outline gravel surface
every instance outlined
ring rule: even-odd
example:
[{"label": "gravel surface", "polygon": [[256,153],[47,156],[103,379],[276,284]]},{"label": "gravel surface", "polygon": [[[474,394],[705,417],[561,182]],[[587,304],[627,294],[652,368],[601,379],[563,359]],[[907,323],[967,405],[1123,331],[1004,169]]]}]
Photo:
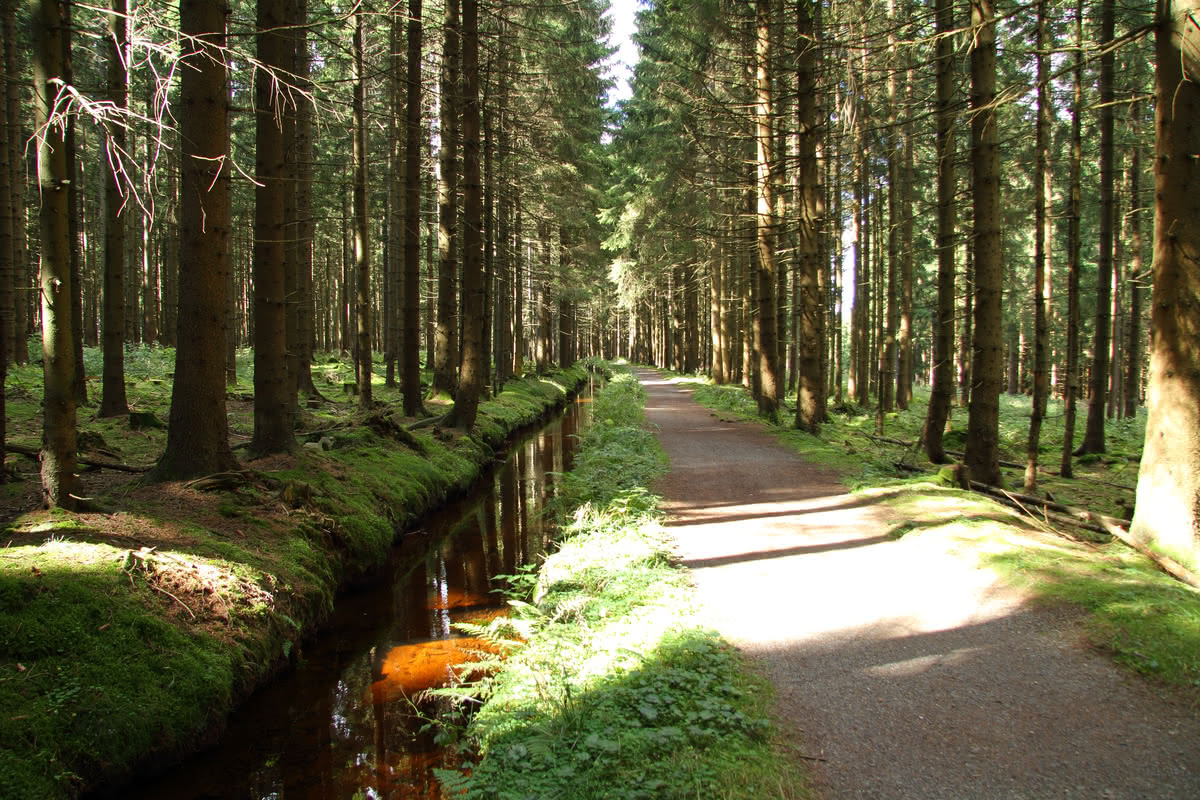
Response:
[{"label": "gravel surface", "polygon": [[723,422],[654,371],[637,372],[649,395],[645,414],[671,459],[670,473],[659,483],[682,560],[690,567],[711,624],[758,662],[777,689],[780,721],[824,798],[1200,798],[1200,714],[1164,697],[1081,644],[1075,613],[1034,608],[968,554],[951,552],[939,537],[915,537],[893,542],[885,534],[898,523],[893,509],[847,493],[834,474],[804,462],[755,424]]}]

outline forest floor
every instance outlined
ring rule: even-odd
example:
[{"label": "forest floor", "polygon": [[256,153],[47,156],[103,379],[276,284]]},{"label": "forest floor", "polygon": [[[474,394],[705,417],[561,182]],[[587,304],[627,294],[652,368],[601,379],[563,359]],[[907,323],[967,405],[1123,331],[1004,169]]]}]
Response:
[{"label": "forest floor", "polygon": [[1014,550],[1070,559],[1083,546],[1047,533],[993,504],[928,484],[905,484],[848,493],[837,472],[804,460],[757,423],[731,420],[696,403],[687,389],[650,370],[637,371],[649,395],[644,412],[670,459],[670,471],[657,485],[681,559],[689,567],[711,625],[750,656],[776,688],[778,721],[797,758],[809,765],[818,794],[827,798],[1084,798],[1175,798],[1200,796],[1200,724],[1195,693],[1146,680],[1114,666],[1090,635],[1087,611],[1061,602],[1036,602],[1036,592],[1003,567]]},{"label": "forest floor", "polygon": [[[102,469],[81,469],[82,492],[93,505],[88,511],[40,510],[36,461],[18,453],[36,452],[40,434],[40,365],[11,368],[6,387],[10,479],[0,486],[0,797],[73,797],[91,789],[116,786],[137,772],[160,769],[217,738],[231,709],[280,670],[302,660],[303,644],[327,620],[338,592],[377,578],[397,537],[431,510],[468,488],[513,432],[536,422],[588,379],[584,365],[510,381],[499,395],[482,403],[474,433],[468,436],[433,425],[411,432],[396,403],[400,396],[376,375],[376,405],[364,413],[346,387],[346,362],[328,355],[312,368],[329,398],[302,413],[296,452],[251,460],[242,447],[252,436],[252,379],[247,368],[227,395],[231,439],[244,469],[187,482],[153,483],[113,465],[140,470],[154,463],[165,441],[174,351],[140,347],[126,355],[130,416],[98,418],[94,406],[83,406],[78,421],[80,456]],[[97,363],[95,351],[86,353],[90,374]]]}]

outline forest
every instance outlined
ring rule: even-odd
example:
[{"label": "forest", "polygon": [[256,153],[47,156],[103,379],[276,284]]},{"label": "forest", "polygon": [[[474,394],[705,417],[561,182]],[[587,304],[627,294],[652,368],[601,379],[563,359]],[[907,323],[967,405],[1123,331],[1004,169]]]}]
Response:
[{"label": "forest", "polygon": [[[155,0],[0,0],[3,83],[0,109],[0,460],[7,518],[29,510],[109,514],[140,495],[93,496],[83,470],[128,472],[167,509],[176,486],[277,491],[291,509],[310,510],[327,539],[342,536],[312,492],[337,497],[343,468],[276,479],[245,467],[326,449],[324,434],[366,429],[407,450],[399,483],[424,481],[424,464],[454,477],[420,492],[426,505],[465,481],[515,429],[558,401],[604,358],[700,376],[711,390],[743,388],[763,422],[829,441],[851,419],[873,447],[902,446],[945,474],[960,486],[1078,515],[1196,585],[1200,536],[1200,1],[995,0],[639,0],[628,92],[622,92],[608,0],[357,0],[180,0],[177,6]],[[1120,519],[1063,505],[1046,486],[1106,459],[1118,431],[1137,476]],[[123,463],[97,436],[162,426],[162,436],[137,433],[140,464]],[[321,576],[307,603],[328,603],[347,573],[316,567],[286,547],[279,553]],[[372,510],[388,536],[363,546],[376,558],[412,509]],[[129,550],[119,579],[153,571],[145,548]],[[371,503],[393,497],[386,480],[360,489]],[[356,523],[338,552],[359,558]],[[1112,480],[1108,472],[1085,472],[1081,482]]]},{"label": "forest", "polygon": [[[376,352],[409,417],[422,414],[424,397],[453,397],[449,422],[470,430],[480,398],[522,371],[596,352],[745,384],[769,418],[796,392],[796,426],[816,432],[832,403],[904,410],[918,384],[932,388],[922,445],[934,464],[948,460],[941,439],[952,403],[970,407],[964,462],[973,480],[999,484],[996,425],[1001,393],[1031,396],[1024,490],[1035,490],[1047,397],[1061,397],[1066,434],[1058,466],[1070,476],[1073,458],[1105,451],[1105,422],[1150,407],[1134,534],[1192,562],[1197,540],[1192,294],[1193,287],[1196,20],[1189,4],[1037,3],[996,8],[991,3],[652,3],[641,9],[631,99],[609,106],[605,3],[312,6],[265,0],[253,9],[201,3],[86,6],[6,3],[0,290],[4,364],[25,364],[39,332],[45,381],[41,479],[46,504],[72,506],[77,408],[96,403],[99,417],[127,413],[122,357],[130,346],[175,348],[168,441],[153,473],[162,480],[214,473],[234,464],[223,407],[238,348],[253,348],[254,431],[248,452],[260,455],[293,449],[297,398],[318,396],[310,372],[315,352],[342,351],[354,358],[358,400],[370,408]],[[87,374],[85,346],[102,348],[101,376]]]}]

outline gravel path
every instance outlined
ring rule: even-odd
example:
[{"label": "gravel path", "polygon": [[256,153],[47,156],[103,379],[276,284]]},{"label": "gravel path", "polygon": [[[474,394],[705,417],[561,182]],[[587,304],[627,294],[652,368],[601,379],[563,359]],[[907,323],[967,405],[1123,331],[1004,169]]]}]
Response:
[{"label": "gravel path", "polygon": [[671,527],[712,624],[758,663],[778,690],[780,718],[814,777],[819,796],[827,798],[1200,798],[1200,715],[1164,699],[1080,644],[1070,612],[1034,609],[969,556],[951,553],[937,537],[914,537],[891,543],[885,533],[898,522],[887,507],[848,494],[832,473],[804,462],[755,424],[723,422],[653,371],[637,373],[650,395],[645,410],[672,462],[658,488],[665,498]]}]

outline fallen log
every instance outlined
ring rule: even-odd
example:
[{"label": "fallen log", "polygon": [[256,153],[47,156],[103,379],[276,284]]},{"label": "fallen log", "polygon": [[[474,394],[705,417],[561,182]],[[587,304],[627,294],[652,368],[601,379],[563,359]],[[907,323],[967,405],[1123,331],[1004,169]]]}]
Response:
[{"label": "fallen log", "polygon": [[[861,434],[872,440],[904,447],[912,448],[917,446],[918,442],[911,442],[870,434]],[[1100,479],[1088,477],[1089,481],[1135,493],[1135,487],[1109,482]],[[998,460],[998,464],[1003,467],[1023,470],[1028,466],[1024,463],[1002,460]],[[946,449],[944,453],[960,458],[966,457],[964,451]],[[1047,474],[1060,477],[1062,473],[1039,466],[1038,471]]]},{"label": "fallen log", "polygon": [[1157,552],[1131,535],[1122,525],[1129,521],[1106,516],[1084,509],[1025,495],[1016,494],[992,485],[971,481],[971,488],[1014,505],[1026,504],[1041,507],[1044,511],[1054,511],[1068,515],[1072,518],[1098,527],[1102,530],[1148,558],[1161,570],[1178,580],[1195,588],[1200,588],[1200,577],[1183,565],[1168,556]]},{"label": "fallen log", "polygon": [[[77,462],[82,465],[103,468],[132,473],[145,473],[151,470],[152,466],[144,466],[128,465],[116,462],[101,460],[77,455]],[[12,443],[6,443],[5,448],[10,451],[36,460],[40,459],[40,449]]]},{"label": "fallen log", "polygon": [[1030,505],[1044,506],[1046,508],[1073,516],[1084,518],[1080,515],[1093,515],[1100,519],[1104,519],[1117,526],[1130,524],[1130,520],[1098,515],[1085,509],[1068,505],[1052,500],[1009,491],[1005,489],[976,481],[971,481],[971,488],[991,494],[1001,494]]}]

